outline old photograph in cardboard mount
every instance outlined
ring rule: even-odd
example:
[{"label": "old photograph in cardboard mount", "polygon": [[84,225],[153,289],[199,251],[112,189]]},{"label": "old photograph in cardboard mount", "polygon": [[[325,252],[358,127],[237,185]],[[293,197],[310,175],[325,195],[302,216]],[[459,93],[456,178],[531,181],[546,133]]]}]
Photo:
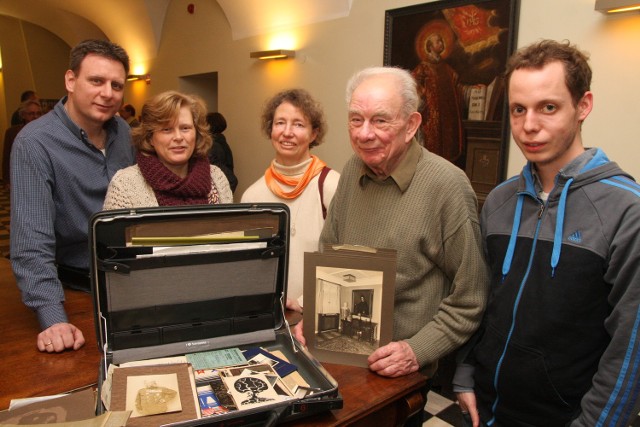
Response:
[{"label": "old photograph in cardboard mount", "polygon": [[367,367],[367,357],[379,347],[387,344],[392,340],[393,326],[393,312],[396,266],[396,254],[395,250],[370,248],[342,245],[324,246],[321,252],[305,253],[304,282],[304,333],[310,352],[320,361]]}]

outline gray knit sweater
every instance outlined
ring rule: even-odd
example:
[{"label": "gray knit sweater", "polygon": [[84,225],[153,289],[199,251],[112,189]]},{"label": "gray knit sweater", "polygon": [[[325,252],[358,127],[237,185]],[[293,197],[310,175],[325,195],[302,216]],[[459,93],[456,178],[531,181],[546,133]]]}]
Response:
[{"label": "gray knit sweater", "polygon": [[[355,155],[345,165],[320,239],[321,243],[345,243],[395,249],[398,257],[397,262],[393,340],[406,340],[416,355],[423,373],[431,377],[437,368],[437,361],[464,343],[478,327],[486,302],[489,277],[481,246],[476,197],[464,172],[449,162],[421,147],[413,140],[407,154],[392,176],[381,182],[364,175],[364,163]],[[410,181],[404,190],[394,180],[399,175]]]}]

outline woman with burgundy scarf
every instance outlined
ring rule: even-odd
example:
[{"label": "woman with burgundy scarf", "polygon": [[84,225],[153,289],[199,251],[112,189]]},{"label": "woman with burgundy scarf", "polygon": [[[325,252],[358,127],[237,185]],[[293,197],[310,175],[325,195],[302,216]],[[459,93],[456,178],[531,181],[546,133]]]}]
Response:
[{"label": "woman with burgundy scarf", "polygon": [[290,208],[290,249],[287,294],[287,308],[302,312],[304,252],[318,251],[318,243],[328,208],[336,189],[340,174],[327,167],[325,163],[317,157],[310,154],[310,149],[322,143],[327,127],[322,109],[306,90],[298,89],[281,91],[266,102],[262,115],[262,130],[265,136],[270,139],[275,151],[275,157],[263,176],[246,190],[241,198],[241,202],[276,202],[285,203]]},{"label": "woman with burgundy scarf", "polygon": [[136,165],[118,171],[110,182],[104,204],[104,210],[124,208],[162,206],[232,203],[233,197],[229,184],[223,172],[216,166],[210,165],[207,156],[212,144],[212,140],[206,119],[206,106],[199,97],[168,91],[155,96],[146,102],[142,109],[141,126],[132,129],[132,142],[137,151]]}]

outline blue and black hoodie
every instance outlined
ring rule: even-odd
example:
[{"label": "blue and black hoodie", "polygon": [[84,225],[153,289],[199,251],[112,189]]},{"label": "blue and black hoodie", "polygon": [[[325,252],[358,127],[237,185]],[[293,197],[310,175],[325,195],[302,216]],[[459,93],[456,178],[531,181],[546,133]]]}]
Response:
[{"label": "blue and black hoodie", "polygon": [[490,426],[625,426],[638,414],[640,385],[640,186],[599,149],[589,149],[560,171],[547,201],[540,200],[531,164],[526,165],[520,176],[505,182],[490,194],[483,208],[481,219],[487,259],[492,271],[491,295],[482,326],[470,344],[471,350],[464,363],[475,365],[473,378],[481,418]]}]

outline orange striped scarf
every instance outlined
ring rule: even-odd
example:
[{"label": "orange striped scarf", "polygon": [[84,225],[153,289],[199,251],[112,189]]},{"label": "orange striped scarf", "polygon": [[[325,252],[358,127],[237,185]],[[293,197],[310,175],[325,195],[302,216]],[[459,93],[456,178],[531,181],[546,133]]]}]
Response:
[{"label": "orange striped scarf", "polygon": [[[301,194],[312,179],[321,172],[321,171],[327,164],[318,158],[317,156],[311,155],[312,160],[305,172],[301,177],[291,177],[283,175],[277,171],[274,165],[274,160],[265,172],[265,178],[267,185],[274,194],[279,197],[285,199],[295,199]],[[284,191],[278,183],[285,185],[295,187],[290,191]]]}]

